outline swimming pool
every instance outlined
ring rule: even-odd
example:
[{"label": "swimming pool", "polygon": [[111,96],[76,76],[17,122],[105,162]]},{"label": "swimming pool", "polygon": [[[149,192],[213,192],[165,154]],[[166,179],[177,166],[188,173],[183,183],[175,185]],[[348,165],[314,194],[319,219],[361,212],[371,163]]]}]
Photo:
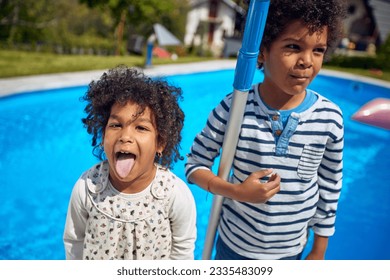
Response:
[{"label": "swimming pool", "polygon": [[[91,151],[90,138],[81,124],[84,106],[79,100],[86,90],[86,86],[53,90],[37,91],[0,98],[0,185],[2,189],[0,200],[0,259],[41,260],[64,259],[62,236],[68,201],[73,185],[81,173],[96,162]],[[390,245],[387,240],[390,232],[390,147],[390,131],[362,124],[351,120],[352,114],[367,102],[376,97],[390,97],[390,89],[359,81],[319,75],[310,87],[336,102],[344,111],[345,125],[344,183],[339,206],[335,237],[330,238],[327,259],[390,259]],[[222,70],[211,72],[169,76],[168,80],[184,89],[184,98],[182,106],[186,114],[182,145],[182,156],[188,152],[195,134],[203,127],[209,112],[231,89],[235,70]],[[212,201],[212,197],[196,186],[190,185],[196,201],[198,210],[198,237],[196,245],[196,259],[200,259]],[[178,162],[173,171],[184,179],[184,162]],[[262,79],[261,72],[256,72],[255,81]]]}]

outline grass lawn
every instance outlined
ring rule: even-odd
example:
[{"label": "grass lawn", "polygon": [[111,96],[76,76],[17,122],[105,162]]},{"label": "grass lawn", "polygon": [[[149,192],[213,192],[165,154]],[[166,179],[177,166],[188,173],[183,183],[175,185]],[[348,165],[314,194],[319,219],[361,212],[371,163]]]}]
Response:
[{"label": "grass lawn", "polygon": [[372,70],[356,68],[344,68],[332,66],[328,66],[324,65],[323,69],[326,69],[340,71],[358,75],[365,76],[386,81],[390,82],[390,71],[384,71]]},{"label": "grass lawn", "polygon": [[[145,57],[133,55],[121,56],[104,56],[82,55],[58,55],[50,53],[24,52],[18,51],[0,50],[0,78],[43,74],[69,72],[106,69],[114,67],[120,64],[124,64],[130,66],[144,66],[145,62]],[[172,63],[183,63],[210,60],[210,58],[192,57],[180,57],[177,61],[173,61],[170,59],[165,59],[153,58],[153,65],[158,65]]]},{"label": "grass lawn", "polygon": [[[114,67],[120,64],[125,64],[129,66],[137,66],[142,67],[145,63],[145,58],[142,56],[129,55],[125,56],[103,56],[81,55],[58,55],[49,53],[27,52],[4,50],[0,50],[0,78],[43,74],[95,70],[106,69]],[[324,69],[331,69],[388,81],[390,82],[390,71],[380,73],[366,69],[343,68],[337,67],[331,67],[324,65]],[[213,58],[189,56],[187,57],[181,57],[175,61],[168,59],[153,58],[153,65],[157,65],[173,63],[185,63],[209,60]]]}]

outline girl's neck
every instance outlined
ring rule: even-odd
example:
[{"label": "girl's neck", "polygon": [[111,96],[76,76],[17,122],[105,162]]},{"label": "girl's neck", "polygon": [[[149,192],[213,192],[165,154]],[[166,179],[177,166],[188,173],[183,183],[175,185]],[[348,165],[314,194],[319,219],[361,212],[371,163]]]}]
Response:
[{"label": "girl's neck", "polygon": [[115,189],[122,193],[131,194],[133,194],[141,192],[147,188],[152,182],[154,179],[156,175],[157,168],[154,164],[153,166],[154,166],[152,171],[147,174],[145,174],[131,181],[123,181],[115,179],[111,175],[109,178],[112,185]]}]

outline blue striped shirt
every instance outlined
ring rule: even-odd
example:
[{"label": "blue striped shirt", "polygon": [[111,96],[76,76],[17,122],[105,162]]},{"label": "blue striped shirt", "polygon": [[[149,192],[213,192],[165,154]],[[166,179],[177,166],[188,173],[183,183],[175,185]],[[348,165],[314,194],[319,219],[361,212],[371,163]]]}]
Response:
[{"label": "blue striped shirt", "polygon": [[[271,168],[281,176],[281,190],[265,203],[244,203],[225,198],[223,204],[221,218],[218,230],[223,241],[235,252],[249,258],[258,259],[277,259],[295,255],[301,252],[306,244],[308,227],[312,227],[315,233],[322,236],[334,235],[336,212],[342,184],[342,161],[344,133],[342,112],[339,107],[324,97],[314,92],[318,98],[311,107],[299,113],[293,111],[279,137],[274,122],[281,113],[268,107],[260,99],[257,85],[249,91],[243,120],[233,162],[231,183],[241,183],[254,171]],[[196,137],[186,162],[186,174],[187,178],[196,170],[202,168],[211,169],[215,159],[220,154],[232,99],[232,94],[228,94],[209,115],[206,126]],[[267,181],[268,177],[261,180]]]}]

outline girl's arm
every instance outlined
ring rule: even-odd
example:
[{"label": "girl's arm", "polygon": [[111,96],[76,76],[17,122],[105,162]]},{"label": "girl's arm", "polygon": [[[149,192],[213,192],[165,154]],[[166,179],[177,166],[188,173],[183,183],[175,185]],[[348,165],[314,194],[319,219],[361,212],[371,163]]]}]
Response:
[{"label": "girl's arm", "polygon": [[66,259],[75,260],[81,260],[83,256],[83,245],[84,241],[86,224],[88,216],[87,212],[85,208],[86,197],[86,193],[85,180],[79,179],[76,183],[73,189],[69,203],[65,227],[63,238],[65,247]]},{"label": "girl's arm", "polygon": [[194,199],[190,190],[186,184],[181,179],[177,178],[177,182],[174,188],[169,215],[172,233],[172,249],[170,259],[175,260],[193,260],[194,258],[195,242],[197,234],[196,225],[196,208]]}]

